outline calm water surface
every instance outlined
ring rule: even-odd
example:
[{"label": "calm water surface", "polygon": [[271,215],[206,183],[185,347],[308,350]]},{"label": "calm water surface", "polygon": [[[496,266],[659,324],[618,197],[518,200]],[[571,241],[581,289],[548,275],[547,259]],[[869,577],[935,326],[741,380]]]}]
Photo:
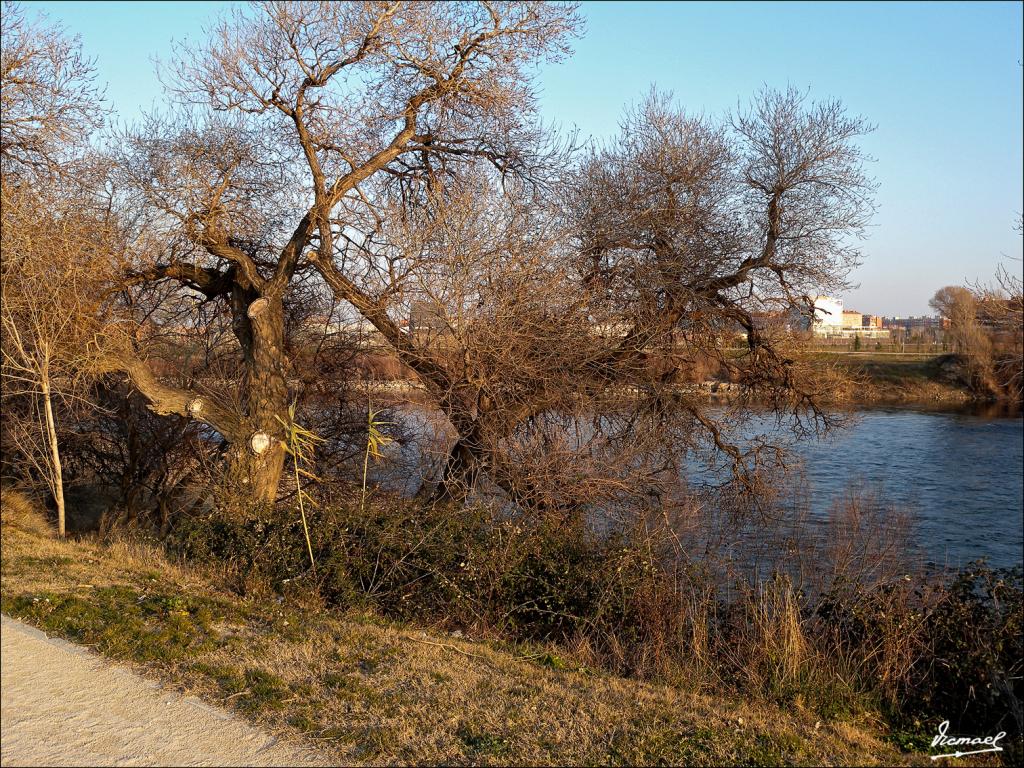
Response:
[{"label": "calm water surface", "polygon": [[802,445],[798,450],[804,458],[804,469],[813,493],[813,509],[822,514],[853,480],[862,480],[877,487],[883,500],[897,506],[908,505],[918,513],[920,543],[931,561],[956,566],[984,556],[992,566],[1021,565],[1024,548],[1024,419],[1018,417],[993,418],[972,414],[895,409],[861,411],[857,423],[830,439]]},{"label": "calm water surface", "polygon": [[[810,511],[814,517],[825,518],[834,502],[853,487],[866,487],[876,492],[878,500],[887,506],[913,511],[917,519],[917,540],[927,561],[939,566],[957,567],[983,557],[994,567],[1020,566],[1024,560],[1024,420],[1020,415],[996,417],[974,413],[893,408],[859,411],[853,425],[826,439],[800,443],[797,448],[810,494]],[[404,450],[419,454],[431,420],[420,409],[403,409],[420,438]],[[420,480],[403,480],[377,478],[396,489],[415,490]]]}]

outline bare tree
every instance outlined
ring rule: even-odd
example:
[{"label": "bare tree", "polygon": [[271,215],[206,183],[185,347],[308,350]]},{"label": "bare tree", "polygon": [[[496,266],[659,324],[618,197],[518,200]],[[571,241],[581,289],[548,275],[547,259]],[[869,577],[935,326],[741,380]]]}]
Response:
[{"label": "bare tree", "polygon": [[976,296],[971,290],[963,286],[946,286],[936,291],[929,304],[938,315],[949,323],[949,336],[957,352],[966,355],[976,351],[979,344],[983,342],[980,329],[977,321],[978,303]]},{"label": "bare tree", "polygon": [[[802,94],[792,91],[760,93],[750,109],[726,124],[686,116],[665,97],[653,94],[625,119],[621,137],[583,162],[579,184],[564,187],[573,228],[578,281],[586,290],[586,310],[597,327],[613,329],[614,343],[570,374],[580,394],[590,398],[628,388],[637,394],[632,405],[600,427],[621,441],[624,435],[655,434],[660,444],[728,461],[739,478],[749,482],[763,453],[779,455],[763,438],[742,441],[729,433],[741,425],[751,402],[766,402],[800,434],[831,427],[838,419],[822,405],[836,386],[833,377],[811,364],[791,328],[812,312],[811,295],[842,286],[846,272],[858,259],[854,241],[871,212],[872,183],[863,174],[863,158],[854,140],[871,128],[861,119],[847,117],[838,103],[809,103]],[[678,377],[698,360],[713,360],[745,393],[729,408],[714,412],[705,400],[677,386]],[[544,411],[542,399],[522,414],[528,418]],[[737,351],[731,342],[741,333],[745,345]],[[661,450],[668,466],[679,460]]]},{"label": "bare tree", "polygon": [[[1004,265],[1000,265],[994,281],[988,284],[976,283],[970,288],[977,306],[976,317],[992,341],[994,369],[1005,394],[1012,398],[1020,399],[1024,390],[1024,283],[1019,273],[1013,273]],[[1022,226],[1018,221],[1017,230],[1022,232]]]},{"label": "bare tree", "polygon": [[179,51],[174,89],[186,107],[171,121],[152,120],[133,136],[123,164],[125,177],[151,210],[136,251],[144,255],[131,282],[173,280],[211,301],[227,302],[243,357],[240,410],[224,408],[189,391],[157,381],[137,359],[126,366],[137,387],[163,411],[201,415],[231,443],[229,474],[259,498],[274,498],[283,462],[280,419],[287,416],[288,389],[283,316],[290,286],[314,262],[339,297],[369,316],[391,342],[401,347],[404,334],[351,272],[333,262],[336,241],[346,236],[344,210],[370,199],[377,188],[394,185],[408,189],[436,166],[442,174],[466,160],[482,159],[507,171],[530,168],[532,158],[522,154],[533,133],[528,69],[540,56],[561,54],[576,22],[572,9],[552,4],[509,3],[449,4],[300,2],[264,4],[232,13],[217,26],[206,45]]},{"label": "bare tree", "polygon": [[[22,458],[46,481],[56,502],[59,534],[65,531],[63,471],[54,405],[78,399],[81,378],[95,372],[99,352],[117,337],[118,326],[104,323],[100,299],[116,264],[107,217],[89,190],[102,171],[86,150],[88,134],[102,123],[105,109],[94,85],[92,65],[82,55],[79,43],[42,19],[28,20],[18,4],[4,3],[0,52],[0,205],[2,250],[0,320],[3,329],[1,348],[6,437],[12,436]],[[28,402],[28,419],[20,419],[15,402]]]},{"label": "bare tree", "polygon": [[46,24],[45,18],[27,19],[20,4],[4,1],[0,32],[3,42],[0,48],[0,160],[5,174],[31,172],[52,174],[78,150],[87,136],[102,123],[104,113],[101,92],[94,86],[94,64],[83,56],[78,38],[69,38],[60,27]]},{"label": "bare tree", "polygon": [[969,386],[977,392],[987,397],[998,395],[999,387],[994,375],[992,338],[980,321],[980,302],[975,292],[963,286],[946,286],[938,290],[930,301],[930,306],[943,318],[948,321],[947,337],[952,341],[953,349],[959,354],[965,365]]},{"label": "bare tree", "polygon": [[[871,210],[871,190],[855,140],[870,127],[834,103],[814,104],[797,92],[764,92],[732,122],[690,118],[656,94],[627,118],[622,138],[567,169],[567,156],[535,122],[529,69],[536,59],[561,55],[578,22],[571,6],[529,4],[269,3],[225,17],[204,46],[180,50],[172,84],[180,105],[170,117],[152,117],[127,136],[120,164],[124,209],[142,211],[133,219],[131,291],[169,282],[181,287],[174,300],[221,308],[238,344],[241,365],[236,386],[214,397],[198,386],[172,384],[137,355],[116,361],[158,412],[192,415],[212,425],[228,441],[229,477],[257,498],[274,499],[283,461],[280,427],[289,399],[289,307],[318,294],[317,279],[374,328],[426,387],[455,430],[453,445],[440,470],[437,499],[462,494],[483,474],[516,497],[560,508],[554,466],[574,466],[579,478],[608,477],[608,495],[634,484],[612,471],[617,461],[649,476],[674,473],[687,450],[723,457],[746,479],[770,445],[762,440],[742,448],[730,434],[750,399],[768,399],[799,433],[829,427],[836,419],[820,405],[832,386],[827,376],[814,375],[788,325],[796,315],[810,316],[812,294],[839,287],[857,254],[853,243]],[[721,418],[677,384],[689,367],[710,361],[743,387],[748,399]],[[409,316],[426,304],[447,333],[426,339],[408,328]]]},{"label": "bare tree", "polygon": [[[427,191],[414,205],[404,193],[375,199],[378,224],[340,242],[334,260],[347,266],[376,301],[370,319],[420,381],[455,430],[449,452],[442,459],[436,484],[426,483],[422,489],[437,500],[464,496],[484,469],[502,489],[520,501],[543,495],[522,461],[512,459],[517,447],[532,439],[516,432],[540,409],[564,417],[578,410],[576,377],[587,360],[599,355],[608,342],[596,334],[564,243],[564,230],[553,203],[529,183],[518,183],[482,168]],[[597,473],[579,473],[590,480],[589,497],[599,495]],[[409,318],[409,327],[402,326],[390,318]],[[581,457],[580,451],[567,450],[562,457]],[[552,460],[556,452],[551,445],[545,460]],[[571,486],[566,472],[562,489]]]},{"label": "bare tree", "polygon": [[[110,246],[103,222],[83,214],[78,200],[73,199],[60,206],[52,199],[44,199],[24,187],[2,184],[2,225],[0,241],[4,256],[0,270],[0,288],[3,298],[0,312],[3,395],[6,402],[5,418],[17,423],[8,424],[22,457],[44,478],[56,503],[59,535],[65,534],[65,512],[63,470],[54,404],[82,400],[83,381],[98,371],[98,362],[116,342],[121,328],[104,313],[101,299],[113,276],[115,266],[110,260]],[[30,417],[19,422],[13,402],[20,397],[29,400]]]},{"label": "bare tree", "polygon": [[[778,447],[761,438],[740,446],[735,435],[752,401],[769,401],[799,434],[829,428],[839,420],[822,405],[835,389],[835,378],[811,363],[791,328],[812,312],[812,295],[840,287],[857,256],[853,241],[871,213],[872,184],[865,178],[855,138],[870,129],[862,120],[846,117],[838,103],[808,104],[802,94],[765,92],[732,125],[688,117],[656,94],[627,118],[621,139],[590,157],[561,185],[562,199],[545,201],[541,187],[479,186],[426,173],[419,198],[405,185],[386,202],[382,191],[373,198],[375,218],[357,219],[350,211],[330,264],[317,252],[317,264],[336,294],[349,300],[387,339],[433,395],[457,434],[443,466],[434,498],[465,494],[483,472],[523,503],[563,511],[582,501],[656,489],[660,479],[677,477],[685,454],[700,453],[713,462],[723,458],[748,485],[762,456],[779,456]],[[711,359],[742,387],[747,397],[717,416],[702,396],[677,385],[688,368]],[[433,334],[404,333],[391,318],[425,305]],[[732,348],[737,335],[745,339],[742,350]]]}]

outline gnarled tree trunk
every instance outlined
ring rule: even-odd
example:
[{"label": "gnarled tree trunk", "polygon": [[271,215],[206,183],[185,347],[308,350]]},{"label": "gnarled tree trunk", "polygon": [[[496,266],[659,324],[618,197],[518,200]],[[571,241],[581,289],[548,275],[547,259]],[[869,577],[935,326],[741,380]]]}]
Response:
[{"label": "gnarled tree trunk", "polygon": [[486,455],[477,435],[471,433],[465,436],[460,435],[451,448],[442,468],[440,477],[433,490],[429,493],[429,481],[425,481],[417,495],[423,497],[429,496],[430,502],[462,501],[474,487],[485,464]]},{"label": "gnarled tree trunk", "polygon": [[197,419],[207,423],[220,434],[228,445],[225,478],[229,487],[248,500],[271,502],[275,501],[285,459],[283,439],[288,415],[288,396],[284,334],[284,310],[281,298],[260,296],[255,290],[235,284],[231,290],[233,329],[242,351],[244,367],[240,377],[240,409],[224,404],[189,390],[168,385],[158,380],[145,361],[130,357],[108,361],[108,369],[126,371],[134,385],[147,399],[151,410],[159,414],[175,414]]},{"label": "gnarled tree trunk", "polygon": [[275,500],[285,458],[283,432],[288,416],[288,391],[285,373],[284,336],[284,312],[281,298],[257,297],[255,293],[236,286],[232,298],[235,334],[241,344],[245,365],[242,388],[246,424],[250,432],[246,439],[233,442],[229,450],[227,477],[232,484],[247,491],[246,495],[255,500],[271,502]]}]

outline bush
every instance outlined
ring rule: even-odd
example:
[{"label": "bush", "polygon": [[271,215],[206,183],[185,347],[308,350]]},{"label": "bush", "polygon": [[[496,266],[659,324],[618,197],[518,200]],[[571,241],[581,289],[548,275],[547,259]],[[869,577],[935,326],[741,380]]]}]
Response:
[{"label": "bush", "polygon": [[[302,578],[312,581],[312,570],[298,509],[263,504],[247,507],[244,514],[238,514],[238,510],[217,509],[209,513],[184,516],[179,520],[168,539],[168,545],[175,552],[192,561],[222,569],[229,587],[242,594],[272,590],[281,592],[289,582]],[[313,514],[316,523],[315,552],[321,560],[331,549],[325,546],[332,532],[327,525],[332,518]]]},{"label": "bush", "polygon": [[954,732],[990,735],[1005,730],[1019,746],[1022,729],[1022,673],[1024,669],[1024,594],[1021,569],[992,569],[979,562],[946,580],[903,580],[867,589],[838,587],[823,597],[816,610],[818,646],[847,671],[847,680],[858,690],[876,695],[890,720],[901,729],[929,731],[933,735],[936,724],[948,719]]},{"label": "bush", "polygon": [[676,594],[657,565],[656,554],[621,535],[601,537],[585,529],[556,522],[498,515],[483,507],[427,505],[391,497],[379,497],[363,511],[358,504],[334,503],[307,510],[316,567],[315,578],[310,564],[298,509],[268,506],[238,514],[221,512],[182,518],[169,540],[172,549],[191,560],[222,567],[231,588],[244,592],[268,588],[280,591],[299,580],[315,585],[327,603],[337,606],[371,605],[388,616],[480,631],[501,632],[512,639],[575,643],[585,636],[594,653],[614,659],[612,666],[621,671],[644,671],[655,656],[663,656],[668,644],[663,635],[679,615]]},{"label": "bush", "polygon": [[909,703],[916,709],[933,714],[943,720],[947,719],[962,732],[993,732],[1004,730],[1019,738],[1022,732],[1022,701],[1024,697],[1024,592],[1022,588],[1022,569],[990,569],[979,561],[957,575],[947,587],[937,607],[928,617],[922,632],[928,643],[927,652],[916,670],[910,691],[914,695]]},{"label": "bush", "polygon": [[380,495],[363,510],[358,503],[326,503],[308,512],[316,569],[311,569],[298,509],[265,506],[242,515],[220,513],[183,520],[172,537],[173,547],[191,559],[221,564],[234,589],[286,591],[303,584],[331,606],[373,608],[386,616],[486,634],[513,641],[556,643],[573,650],[576,665],[599,666],[620,674],[688,681],[691,686],[730,684],[743,693],[805,703],[826,717],[881,706],[901,728],[949,719],[965,732],[1020,732],[1022,595],[1020,571],[994,571],[978,566],[947,583],[904,575],[873,582],[840,574],[811,594],[780,575],[733,585],[729,590],[707,570],[688,566],[657,532],[641,529],[600,535],[580,525],[500,514],[482,507],[431,505]]}]

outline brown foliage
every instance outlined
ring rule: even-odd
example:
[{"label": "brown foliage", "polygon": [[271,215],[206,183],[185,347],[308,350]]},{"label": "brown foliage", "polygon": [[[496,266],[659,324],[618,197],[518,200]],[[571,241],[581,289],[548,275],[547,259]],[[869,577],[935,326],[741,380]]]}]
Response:
[{"label": "brown foliage", "polygon": [[101,370],[103,358],[122,344],[124,328],[103,304],[102,297],[117,272],[111,257],[113,238],[104,221],[89,210],[87,199],[34,192],[30,185],[5,179],[0,182],[0,247],[4,253],[0,274],[0,291],[3,297],[0,313],[4,424],[4,442],[13,449],[34,476],[46,483],[57,505],[59,532],[64,533],[64,485],[55,407],[74,410],[89,405],[83,396],[83,385]]},{"label": "brown foliage", "polygon": [[60,172],[61,167],[79,154],[88,135],[101,124],[104,114],[100,92],[93,86],[94,70],[92,63],[83,56],[78,39],[69,37],[61,27],[47,24],[45,18],[27,19],[19,3],[4,3],[0,32],[3,42],[0,58],[0,160],[5,175],[18,174],[48,177]]},{"label": "brown foliage", "polygon": [[[129,281],[137,285],[170,280],[227,308],[242,357],[239,408],[232,417],[207,419],[229,443],[230,475],[261,498],[275,498],[282,457],[277,439],[266,456],[252,458],[244,444],[254,430],[279,438],[288,399],[287,313],[310,300],[308,277],[318,252],[330,259],[332,244],[344,225],[332,223],[332,211],[393,180],[421,176],[420,160],[431,156],[441,166],[461,164],[462,158],[485,158],[492,163],[527,168],[527,159],[519,155],[532,129],[527,67],[541,56],[559,56],[575,23],[572,10],[555,5],[311,3],[269,3],[227,14],[203,45],[179,51],[172,87],[181,107],[167,119],[154,117],[125,137],[126,151],[120,161],[124,183],[145,215],[134,244],[139,262]],[[180,411],[197,393],[187,389],[154,391],[148,377],[134,376],[137,386]],[[345,295],[340,296],[365,313],[373,302],[365,293]],[[375,319],[392,342],[399,332],[393,321],[378,314]]]},{"label": "brown foliage", "polygon": [[[835,102],[816,103],[794,90],[756,94],[749,108],[727,119],[693,118],[655,92],[627,115],[622,136],[588,154],[556,139],[536,121],[532,65],[564,55],[580,24],[573,5],[520,3],[397,4],[300,2],[264,4],[227,13],[199,46],[181,47],[169,73],[172,108],[121,134],[112,199],[130,260],[116,301],[139,325],[131,348],[105,358],[106,369],[126,372],[157,413],[202,420],[223,439],[227,479],[245,496],[276,499],[283,458],[282,429],[290,400],[316,390],[321,405],[344,395],[334,374],[355,362],[342,342],[326,358],[308,332],[323,317],[345,325],[359,318],[416,378],[451,425],[452,445],[424,490],[437,501],[495,488],[522,506],[568,519],[593,506],[646,505],[679,496],[679,474],[690,457],[729,466],[745,489],[757,489],[758,468],[781,457],[785,441],[748,434],[750,404],[766,402],[800,436],[829,429],[840,421],[822,405],[836,383],[809,362],[801,341],[786,326],[810,311],[810,296],[841,285],[858,254],[850,244],[870,215],[872,190],[856,140],[871,127]],[[743,395],[720,412],[683,384],[705,370],[737,383]],[[416,315],[430,319],[423,329],[408,328]]]}]

